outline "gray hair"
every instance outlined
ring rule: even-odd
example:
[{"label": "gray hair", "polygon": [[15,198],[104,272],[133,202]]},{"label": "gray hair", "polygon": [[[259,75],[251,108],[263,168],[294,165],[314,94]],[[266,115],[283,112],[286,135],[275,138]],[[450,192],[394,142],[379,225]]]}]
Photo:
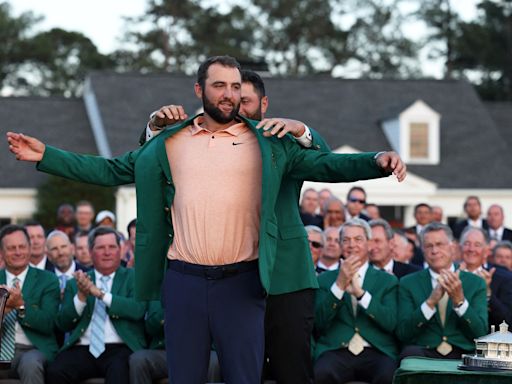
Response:
[{"label": "gray hair", "polygon": [[367,221],[364,220],[359,218],[354,218],[344,223],[340,228],[339,232],[340,238],[340,242],[341,240],[342,242],[344,229],[348,227],[359,227],[363,229],[366,235],[367,240],[371,240],[372,236],[371,228]]},{"label": "gray hair", "polygon": [[430,223],[424,227],[420,234],[420,240],[423,247],[425,235],[428,233],[432,232],[441,231],[445,232],[445,233],[451,243],[453,240],[453,233],[449,226],[439,222],[432,222]]},{"label": "gray hair", "polygon": [[459,243],[462,244],[466,241],[466,239],[470,232],[477,231],[475,232],[480,232],[483,236],[485,243],[488,244],[490,240],[487,231],[483,230],[482,228],[471,226],[467,226],[462,232],[460,236]]},{"label": "gray hair", "polygon": [[512,251],[512,242],[508,240],[504,240],[506,241],[501,241],[496,244],[492,250],[492,256],[494,257],[498,249],[503,248],[508,249]]},{"label": "gray hair", "polygon": [[376,219],[369,221],[368,225],[372,228],[377,227],[381,227],[384,229],[387,240],[391,240],[393,237],[393,231],[391,227],[387,221],[383,219]]},{"label": "gray hair", "polygon": [[55,237],[60,237],[64,239],[69,243],[71,243],[71,242],[68,235],[62,231],[58,230],[54,230],[48,234],[46,241],[46,246],[48,249],[48,244],[51,239]]},{"label": "gray hair", "polygon": [[314,225],[309,225],[305,226],[305,229],[308,234],[311,233],[317,233],[321,235],[323,244],[325,244],[326,240],[326,237],[323,230],[319,227]]},{"label": "gray hair", "polygon": [[324,212],[327,212],[329,205],[333,203],[338,203],[341,205],[342,209],[343,210],[344,210],[344,206],[343,202],[339,199],[335,197],[332,197],[325,201],[323,207],[322,207]]}]

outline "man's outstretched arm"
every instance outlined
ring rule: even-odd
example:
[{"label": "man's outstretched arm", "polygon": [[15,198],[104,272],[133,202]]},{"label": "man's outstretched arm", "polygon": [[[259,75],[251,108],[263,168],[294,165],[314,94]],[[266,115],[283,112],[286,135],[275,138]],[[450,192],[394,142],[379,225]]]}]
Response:
[{"label": "man's outstretched arm", "polygon": [[8,132],[7,137],[9,145],[9,150],[15,155],[17,159],[22,161],[37,162],[37,169],[41,171],[70,179],[83,182],[106,186],[112,186],[132,183],[134,180],[134,164],[136,153],[130,152],[116,158],[108,159],[98,156],[84,155],[71,152],[65,151],[46,145],[37,139],[20,133]]}]

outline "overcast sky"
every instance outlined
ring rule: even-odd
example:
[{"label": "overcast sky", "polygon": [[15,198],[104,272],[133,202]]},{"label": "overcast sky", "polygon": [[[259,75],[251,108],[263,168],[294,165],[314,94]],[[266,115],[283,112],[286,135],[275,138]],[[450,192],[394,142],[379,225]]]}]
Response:
[{"label": "overcast sky", "polygon": [[[44,15],[44,21],[39,24],[38,29],[45,30],[56,27],[71,31],[79,31],[91,39],[102,53],[109,53],[119,47],[118,39],[123,35],[123,16],[138,16],[144,13],[147,0],[9,0],[15,15],[28,11],[32,11],[37,15]],[[479,0],[452,0],[452,5],[463,18],[467,20],[475,17],[475,4]],[[437,76],[438,69],[432,67],[425,70],[426,74]],[[417,4],[417,0],[412,3]]]}]

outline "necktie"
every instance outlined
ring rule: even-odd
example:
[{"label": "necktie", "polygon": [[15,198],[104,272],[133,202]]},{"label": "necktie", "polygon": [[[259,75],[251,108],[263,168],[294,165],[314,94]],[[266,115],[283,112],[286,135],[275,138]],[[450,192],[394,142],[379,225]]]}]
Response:
[{"label": "necktie", "polygon": [[320,274],[326,271],[326,269],[318,266],[317,265],[315,269],[317,274]]},{"label": "necktie", "polygon": [[[5,361],[10,361],[13,359],[15,350],[15,329],[17,310],[13,310],[5,316],[3,325],[2,330],[2,338],[0,356],[0,360]],[[12,279],[12,286],[14,286],[21,281],[17,278]]]},{"label": "necktie", "polygon": [[[97,358],[104,352],[105,348],[104,333],[105,335],[105,324],[107,315],[106,310],[106,305],[102,300],[96,299],[95,302],[95,306],[93,314],[91,321],[91,334],[89,350],[92,355]],[[101,288],[104,292],[108,292],[108,281],[110,280],[110,276],[101,276],[100,281]]]},{"label": "necktie", "polygon": [[[443,328],[444,326],[446,321],[446,317],[448,298],[448,293],[447,295],[446,291],[438,303],[438,308],[441,321]],[[451,352],[453,348],[450,344],[446,342],[445,338],[443,338],[443,340],[436,348],[436,349],[441,355],[445,356]]]},{"label": "necktie", "polygon": [[60,276],[59,279],[60,288],[61,292],[65,289],[67,281],[67,276],[63,274],[63,275]]},{"label": "necktie", "polygon": [[[348,345],[348,349],[353,355],[357,355],[361,353],[364,349],[364,339],[360,335],[356,327],[356,330]],[[357,307],[358,303],[357,299],[354,295],[350,295],[354,316],[355,318],[357,315]],[[359,283],[359,287],[361,284],[361,278],[358,273],[356,277]]]}]

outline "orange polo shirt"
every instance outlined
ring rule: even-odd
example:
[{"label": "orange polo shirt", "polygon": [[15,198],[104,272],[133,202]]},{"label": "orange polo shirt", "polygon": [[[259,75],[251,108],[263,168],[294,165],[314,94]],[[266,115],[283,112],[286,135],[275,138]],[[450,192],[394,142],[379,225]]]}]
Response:
[{"label": "orange polo shirt", "polygon": [[244,123],[235,124],[226,129],[213,133],[201,127],[202,117],[194,119],[194,124],[181,130],[166,140],[165,145],[175,188],[175,195],[171,211],[174,230],[174,240],[168,251],[168,258],[203,265],[221,265],[253,260],[258,257],[258,247],[260,220],[262,163],[260,150],[256,137]]}]

